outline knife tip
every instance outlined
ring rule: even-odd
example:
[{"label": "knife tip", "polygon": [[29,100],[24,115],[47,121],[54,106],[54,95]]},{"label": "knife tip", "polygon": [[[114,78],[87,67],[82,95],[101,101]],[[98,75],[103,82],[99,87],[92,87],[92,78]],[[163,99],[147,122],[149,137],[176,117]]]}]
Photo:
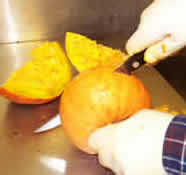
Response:
[{"label": "knife tip", "polygon": [[61,126],[61,122],[59,114],[57,115],[51,119],[43,125],[33,131],[35,134],[42,133],[48,131],[49,131],[58,127]]}]

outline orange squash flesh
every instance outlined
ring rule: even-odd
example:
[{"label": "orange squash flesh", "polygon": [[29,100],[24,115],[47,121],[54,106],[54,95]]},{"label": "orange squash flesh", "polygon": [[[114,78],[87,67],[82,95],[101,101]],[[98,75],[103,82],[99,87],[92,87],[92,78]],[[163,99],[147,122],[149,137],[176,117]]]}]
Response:
[{"label": "orange squash flesh", "polygon": [[32,50],[31,55],[32,59],[27,62],[21,67],[17,70],[11,73],[11,75],[2,86],[0,89],[0,95],[4,97],[13,102],[21,104],[39,104],[46,103],[60,96],[67,82],[71,81],[71,67],[67,59],[63,50],[57,42],[45,42],[38,47]]},{"label": "orange squash flesh", "polygon": [[61,98],[60,109],[60,114],[62,121],[63,126],[66,133],[69,137],[73,144],[83,151],[91,154],[95,153],[88,147],[88,138],[91,133],[97,129],[111,123],[120,121],[129,117],[140,109],[147,108],[151,107],[151,101],[148,92],[141,81],[134,76],[129,76],[121,73],[117,73],[112,70],[108,68],[99,68],[86,71],[81,73],[77,76],[67,85]]}]

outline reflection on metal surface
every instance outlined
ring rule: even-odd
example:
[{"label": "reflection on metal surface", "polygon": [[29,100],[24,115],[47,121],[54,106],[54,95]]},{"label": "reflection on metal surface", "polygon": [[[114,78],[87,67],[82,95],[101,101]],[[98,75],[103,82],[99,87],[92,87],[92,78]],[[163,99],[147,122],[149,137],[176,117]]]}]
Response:
[{"label": "reflection on metal surface", "polygon": [[68,31],[84,33],[92,35],[92,34],[102,36],[113,33],[122,31],[127,39],[135,29],[138,22],[140,13],[153,0],[132,0],[128,1],[120,0],[114,1],[116,0],[77,0],[34,0],[27,2],[28,1],[18,0],[14,1],[8,0],[2,0],[0,6],[1,15],[0,16],[0,24],[1,28],[0,39],[0,43],[9,42],[32,41],[55,38],[64,36],[64,33]]},{"label": "reflection on metal surface", "polygon": [[15,24],[15,19],[14,21],[12,13],[9,3],[9,1],[7,0],[8,1],[3,1],[4,3],[3,2],[4,8],[3,6],[4,12],[4,14],[7,21],[7,26],[8,32],[7,30],[8,34],[8,40],[12,40],[17,41],[18,37],[17,39],[17,34]]},{"label": "reflection on metal surface", "polygon": [[63,159],[52,157],[44,156],[43,155],[40,159],[41,162],[48,168],[63,174],[66,172],[67,162]]}]

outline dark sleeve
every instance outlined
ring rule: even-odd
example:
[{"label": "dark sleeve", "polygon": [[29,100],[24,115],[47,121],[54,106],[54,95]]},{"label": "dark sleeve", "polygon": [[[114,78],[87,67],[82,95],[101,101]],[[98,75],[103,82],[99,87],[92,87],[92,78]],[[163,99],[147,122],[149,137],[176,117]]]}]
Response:
[{"label": "dark sleeve", "polygon": [[162,161],[164,168],[168,174],[173,175],[184,175],[182,174],[186,173],[186,115],[177,115],[179,116],[175,116],[170,123],[166,132],[165,138],[164,141],[163,150]]}]

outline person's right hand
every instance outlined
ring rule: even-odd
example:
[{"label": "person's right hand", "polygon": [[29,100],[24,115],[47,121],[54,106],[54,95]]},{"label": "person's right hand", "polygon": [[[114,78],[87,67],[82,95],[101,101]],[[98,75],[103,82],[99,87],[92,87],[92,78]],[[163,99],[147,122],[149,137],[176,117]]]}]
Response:
[{"label": "person's right hand", "polygon": [[140,23],[136,31],[129,39],[126,45],[126,49],[129,55],[133,55],[145,49],[147,49],[145,53],[144,58],[147,63],[155,63],[162,59],[172,55],[177,52],[181,49],[186,46],[186,0],[154,0],[152,4],[144,10],[141,16]]},{"label": "person's right hand", "polygon": [[118,123],[108,125],[95,131],[90,135],[89,140],[89,144],[92,149],[97,153],[99,158],[99,162],[104,166],[111,169],[116,175],[166,175],[162,162],[162,153],[165,134],[168,126],[173,117],[173,115],[166,113],[160,112],[153,110],[146,109],[138,112],[129,118],[125,120]]}]

